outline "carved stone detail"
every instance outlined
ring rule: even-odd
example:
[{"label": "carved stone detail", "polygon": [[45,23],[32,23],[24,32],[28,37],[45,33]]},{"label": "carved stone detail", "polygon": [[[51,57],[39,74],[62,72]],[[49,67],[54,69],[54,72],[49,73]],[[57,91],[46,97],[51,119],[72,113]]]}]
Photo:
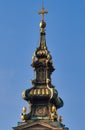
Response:
[{"label": "carved stone detail", "polygon": [[48,116],[48,107],[46,106],[41,106],[43,105],[39,106],[38,106],[35,111],[35,116],[43,117]]}]

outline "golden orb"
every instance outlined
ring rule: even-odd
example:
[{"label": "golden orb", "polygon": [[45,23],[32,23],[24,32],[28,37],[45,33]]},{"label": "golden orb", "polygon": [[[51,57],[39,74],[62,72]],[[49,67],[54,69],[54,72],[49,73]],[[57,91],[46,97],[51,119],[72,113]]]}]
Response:
[{"label": "golden orb", "polygon": [[46,27],[46,23],[43,21],[41,21],[40,24],[40,28],[45,28]]},{"label": "golden orb", "polygon": [[56,108],[53,104],[52,109],[52,113],[56,112]]},{"label": "golden orb", "polygon": [[26,107],[23,107],[23,112],[26,113],[27,111]]}]

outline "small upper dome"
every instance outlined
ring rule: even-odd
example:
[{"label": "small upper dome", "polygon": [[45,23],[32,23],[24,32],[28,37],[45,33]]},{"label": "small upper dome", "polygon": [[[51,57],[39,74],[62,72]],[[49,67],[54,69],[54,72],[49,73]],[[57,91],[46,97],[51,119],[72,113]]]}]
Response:
[{"label": "small upper dome", "polygon": [[41,21],[40,24],[40,28],[45,28],[46,27],[46,23],[43,21]]}]

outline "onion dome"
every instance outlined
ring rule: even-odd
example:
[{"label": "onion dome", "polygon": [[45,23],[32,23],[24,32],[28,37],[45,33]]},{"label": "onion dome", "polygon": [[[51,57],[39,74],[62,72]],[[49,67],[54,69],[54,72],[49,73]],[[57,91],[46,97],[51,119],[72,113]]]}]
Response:
[{"label": "onion dome", "polygon": [[32,104],[36,102],[37,103],[38,102],[42,102],[43,101],[48,102],[50,98],[51,94],[50,90],[46,87],[41,87],[43,88],[35,88],[29,89],[23,92],[22,95],[23,99],[24,99],[31,102]]}]

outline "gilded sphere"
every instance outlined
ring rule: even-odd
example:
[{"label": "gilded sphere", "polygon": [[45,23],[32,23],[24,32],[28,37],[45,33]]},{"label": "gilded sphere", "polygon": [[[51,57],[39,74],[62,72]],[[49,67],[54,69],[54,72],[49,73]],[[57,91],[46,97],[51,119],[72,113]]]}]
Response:
[{"label": "gilded sphere", "polygon": [[46,23],[43,21],[41,21],[40,24],[40,28],[45,28],[46,27]]},{"label": "gilded sphere", "polygon": [[26,107],[23,107],[23,111],[25,114],[27,110]]}]

